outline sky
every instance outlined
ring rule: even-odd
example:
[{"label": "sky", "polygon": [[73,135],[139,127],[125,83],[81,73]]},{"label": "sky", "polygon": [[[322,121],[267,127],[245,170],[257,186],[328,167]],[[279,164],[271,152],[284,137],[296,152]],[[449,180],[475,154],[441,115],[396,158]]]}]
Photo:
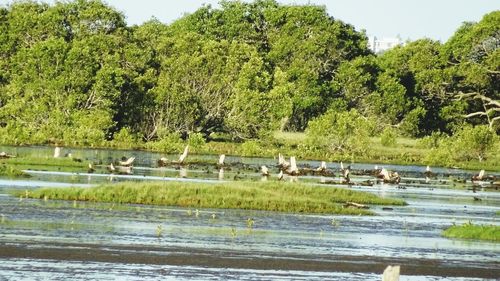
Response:
[{"label": "sky", "polygon": [[[277,0],[284,4],[312,4],[326,6],[329,14],[335,18],[354,25],[357,30],[365,29],[369,36],[386,37],[394,37],[399,36],[404,40],[408,39],[414,40],[426,37],[437,40],[446,41],[464,21],[480,21],[483,15],[495,10],[500,10],[500,0],[328,0]],[[218,0],[178,0],[174,1],[160,0],[103,0],[125,14],[128,25],[139,24],[154,17],[165,23],[170,23],[186,13],[192,13],[204,4],[210,4],[214,7],[218,7]],[[13,2],[6,0],[0,0],[0,4],[4,5]],[[54,2],[49,0],[44,2]]]}]

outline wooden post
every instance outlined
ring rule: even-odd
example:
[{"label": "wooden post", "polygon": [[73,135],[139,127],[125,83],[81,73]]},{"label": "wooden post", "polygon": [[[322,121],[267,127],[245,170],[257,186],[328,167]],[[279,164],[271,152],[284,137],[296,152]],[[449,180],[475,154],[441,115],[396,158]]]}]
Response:
[{"label": "wooden post", "polygon": [[400,266],[391,266],[389,265],[384,271],[382,279],[382,281],[399,281],[400,271]]}]

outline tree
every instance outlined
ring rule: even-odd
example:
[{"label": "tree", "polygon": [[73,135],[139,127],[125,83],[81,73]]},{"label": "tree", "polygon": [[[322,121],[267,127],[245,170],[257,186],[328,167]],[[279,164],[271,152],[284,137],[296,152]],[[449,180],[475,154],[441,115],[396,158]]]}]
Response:
[{"label": "tree", "polygon": [[500,11],[494,11],[484,16],[480,22],[476,23],[464,23],[443,47],[443,53],[450,66],[450,72],[452,73],[451,86],[448,92],[459,101],[467,101],[468,108],[466,113],[462,115],[470,122],[474,124],[482,124],[486,120],[491,130],[499,132],[500,126],[494,124],[499,117],[498,101],[500,100],[500,86],[498,82],[500,78],[500,32],[498,29],[500,22]]}]

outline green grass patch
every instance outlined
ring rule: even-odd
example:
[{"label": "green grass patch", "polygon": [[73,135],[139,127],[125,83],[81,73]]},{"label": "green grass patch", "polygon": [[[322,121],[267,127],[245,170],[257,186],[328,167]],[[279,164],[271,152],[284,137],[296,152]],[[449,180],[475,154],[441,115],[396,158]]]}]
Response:
[{"label": "green grass patch", "polygon": [[3,163],[1,164],[0,165],[0,176],[5,176],[11,178],[25,178],[30,177],[30,175],[18,169],[11,166],[12,165],[7,165]]},{"label": "green grass patch", "polygon": [[[210,184],[206,183],[171,182],[124,182],[126,183],[107,184],[90,188],[41,188],[28,193],[30,198],[103,202],[163,205],[198,208],[242,209],[302,213],[324,213],[354,215],[370,215],[374,214],[369,210],[343,207],[342,203],[353,202],[364,204],[391,205],[405,205],[405,201],[398,199],[382,198],[373,194],[341,188],[314,186],[296,183],[270,182],[263,183],[259,182],[239,182]],[[24,196],[25,192],[18,192],[17,196]]]},{"label": "green grass patch", "polygon": [[492,241],[496,242],[500,242],[500,226],[494,225],[475,225],[469,222],[459,226],[454,225],[450,227],[443,231],[442,236],[450,238],[471,239]]},{"label": "green grass patch", "polygon": [[50,166],[63,167],[61,166],[68,167],[75,167],[82,168],[87,167],[88,163],[83,162],[79,162],[72,158],[64,157],[60,158],[48,157],[15,157],[17,158],[12,158],[0,160],[0,163],[6,163],[12,165],[35,166]]}]

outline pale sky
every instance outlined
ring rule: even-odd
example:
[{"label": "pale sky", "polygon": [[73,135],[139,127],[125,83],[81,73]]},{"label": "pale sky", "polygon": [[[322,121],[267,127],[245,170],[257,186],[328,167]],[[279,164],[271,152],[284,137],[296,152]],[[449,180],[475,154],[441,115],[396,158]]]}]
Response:
[{"label": "pale sky", "polygon": [[[479,21],[484,14],[500,9],[500,0],[494,0],[329,0],[278,0],[278,2],[286,4],[314,4],[326,6],[329,14],[335,18],[354,25],[357,30],[365,29],[368,35],[373,35],[379,37],[394,37],[398,35],[403,39],[409,39],[413,40],[425,37],[443,41],[447,40],[464,21]],[[124,13],[129,25],[138,24],[148,20],[153,16],[165,23],[170,23],[184,14],[193,12],[205,3],[217,7],[218,0],[180,0],[176,1],[154,0],[125,1],[121,0],[104,0],[109,4]],[[0,5],[5,5],[13,1],[0,0]],[[51,0],[43,2],[54,2]]]}]

